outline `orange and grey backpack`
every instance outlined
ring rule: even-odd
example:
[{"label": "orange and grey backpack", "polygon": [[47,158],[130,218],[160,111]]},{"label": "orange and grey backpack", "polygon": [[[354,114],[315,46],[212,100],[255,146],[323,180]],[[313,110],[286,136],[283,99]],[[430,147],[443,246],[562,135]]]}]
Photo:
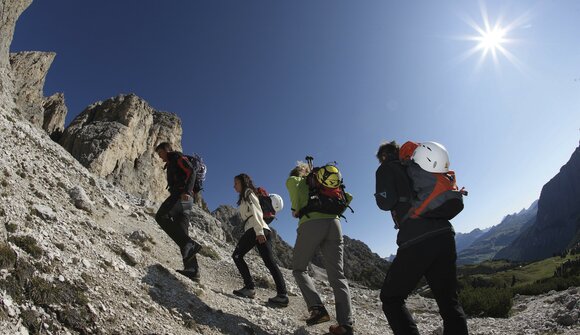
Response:
[{"label": "orange and grey backpack", "polygon": [[[399,170],[397,178],[397,189],[400,194],[399,202],[405,207],[405,212],[393,213],[393,219],[398,227],[408,219],[422,218],[451,220],[464,209],[463,196],[467,196],[468,192],[464,188],[460,189],[457,186],[455,172],[451,170],[445,173],[436,173],[423,170],[420,166],[410,159],[411,155],[418,144],[413,142],[406,142],[401,148],[399,152],[400,161],[390,164],[399,166],[394,169]],[[402,175],[401,171],[405,172],[407,180],[401,180]]]}]

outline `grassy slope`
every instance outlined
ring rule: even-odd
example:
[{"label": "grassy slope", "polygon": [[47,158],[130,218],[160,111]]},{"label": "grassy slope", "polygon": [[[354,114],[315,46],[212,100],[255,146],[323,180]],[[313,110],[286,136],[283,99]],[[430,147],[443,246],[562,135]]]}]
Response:
[{"label": "grassy slope", "polygon": [[556,268],[568,260],[580,259],[580,254],[576,255],[569,255],[565,258],[553,257],[540,261],[522,265],[513,264],[503,260],[493,261],[487,261],[480,264],[463,266],[459,267],[458,274],[470,275],[472,277],[479,277],[495,283],[502,287],[504,283],[509,287],[511,286],[513,275],[516,279],[515,287],[521,286],[533,283],[538,280],[546,278],[552,277]]}]

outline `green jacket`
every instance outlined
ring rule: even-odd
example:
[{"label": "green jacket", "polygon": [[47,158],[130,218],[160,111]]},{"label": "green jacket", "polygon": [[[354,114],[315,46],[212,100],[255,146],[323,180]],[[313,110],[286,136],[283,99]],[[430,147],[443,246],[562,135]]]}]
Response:
[{"label": "green jacket", "polygon": [[[309,193],[308,186],[306,183],[306,178],[300,177],[294,177],[292,176],[287,179],[286,184],[291,200],[292,210],[299,210],[307,205],[308,201],[308,195]],[[299,225],[310,220],[328,218],[332,219],[339,218],[339,216],[331,214],[327,214],[316,212],[310,212],[307,217],[305,214],[299,221]],[[352,194],[346,193],[347,201],[349,205],[352,200]]]}]

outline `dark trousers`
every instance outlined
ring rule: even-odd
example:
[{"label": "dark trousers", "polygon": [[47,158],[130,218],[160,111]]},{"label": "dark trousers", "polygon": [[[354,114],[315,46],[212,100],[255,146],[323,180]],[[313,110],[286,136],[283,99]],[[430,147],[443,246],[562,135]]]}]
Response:
[{"label": "dark trousers", "polygon": [[182,252],[189,243],[195,243],[189,236],[188,232],[189,224],[188,217],[184,214],[180,199],[180,195],[178,194],[174,195],[172,194],[163,202],[158,211],[155,218],[158,224],[179,247]]},{"label": "dark trousers", "polygon": [[243,279],[245,287],[254,289],[254,283],[246,262],[245,263],[244,256],[255,246],[256,246],[265,265],[268,269],[274,280],[278,294],[287,294],[287,291],[284,279],[282,274],[274,259],[271,246],[270,231],[264,229],[264,233],[267,240],[265,243],[261,244],[257,243],[254,229],[248,229],[240,239],[232,255],[234,261]]},{"label": "dark trousers", "polygon": [[458,301],[456,267],[456,251],[453,233],[446,233],[428,239],[419,243],[398,250],[395,258],[386,276],[381,292],[380,297],[383,304],[383,310],[391,328],[395,335],[419,335],[418,329],[411,315],[405,305],[405,300],[416,286],[421,277],[425,277],[435,297],[444,326],[444,335],[459,335],[468,334],[465,314]]}]

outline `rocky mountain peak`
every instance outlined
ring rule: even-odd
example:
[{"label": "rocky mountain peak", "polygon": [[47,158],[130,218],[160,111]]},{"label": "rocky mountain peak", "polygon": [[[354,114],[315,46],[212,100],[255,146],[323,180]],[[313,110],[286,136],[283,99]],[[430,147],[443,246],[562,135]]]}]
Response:
[{"label": "rocky mountain peak", "polygon": [[157,156],[154,150],[156,145],[165,141],[171,143],[175,150],[181,150],[181,138],[182,134],[181,121],[175,114],[157,111],[144,100],[133,94],[114,97],[91,105],[75,118],[65,130],[59,143],[93,173],[118,185],[132,194],[157,202],[162,201],[168,194],[166,190],[165,172],[163,168],[164,163]]}]

